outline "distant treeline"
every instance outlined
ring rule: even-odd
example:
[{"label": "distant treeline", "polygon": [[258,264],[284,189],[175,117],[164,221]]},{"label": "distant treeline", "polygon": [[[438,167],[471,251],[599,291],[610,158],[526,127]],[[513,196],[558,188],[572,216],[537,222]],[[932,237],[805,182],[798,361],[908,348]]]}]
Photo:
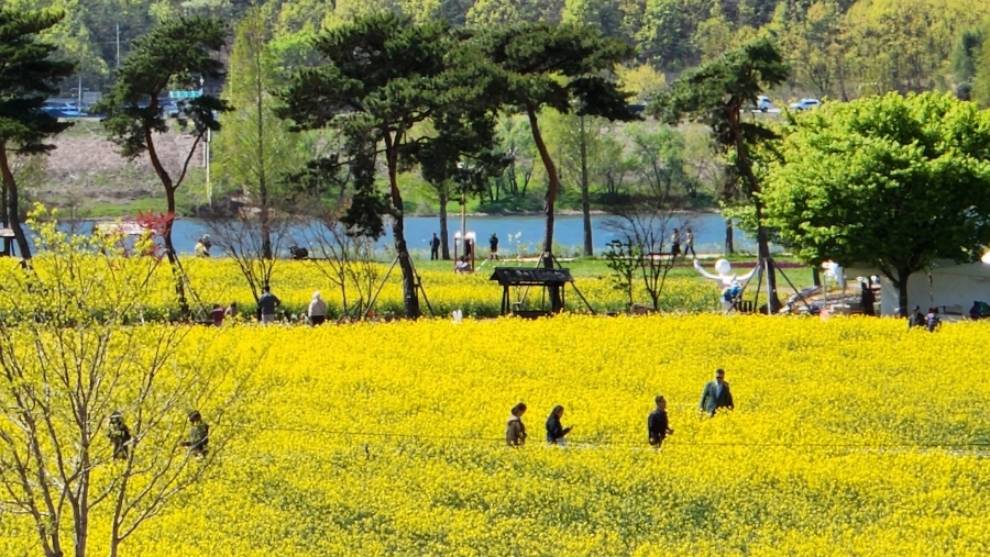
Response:
[{"label": "distant treeline", "polygon": [[648,65],[670,79],[683,70],[715,56],[757,34],[773,31],[792,65],[792,78],[777,94],[782,97],[813,96],[846,99],[889,91],[953,90],[986,103],[990,100],[990,49],[981,49],[990,16],[990,3],[965,0],[335,0],[105,0],[0,0],[1,5],[18,9],[53,7],[65,10],[68,15],[54,33],[66,56],[78,62],[81,75],[66,83],[66,89],[80,86],[98,92],[110,82],[112,70],[128,53],[132,41],[147,32],[156,22],[175,15],[214,15],[234,24],[251,5],[264,4],[271,15],[272,31],[289,64],[305,63],[306,41],[313,33],[375,10],[393,10],[418,20],[442,19],[456,26],[489,26],[518,21],[577,22],[592,25],[636,48],[635,65]]}]

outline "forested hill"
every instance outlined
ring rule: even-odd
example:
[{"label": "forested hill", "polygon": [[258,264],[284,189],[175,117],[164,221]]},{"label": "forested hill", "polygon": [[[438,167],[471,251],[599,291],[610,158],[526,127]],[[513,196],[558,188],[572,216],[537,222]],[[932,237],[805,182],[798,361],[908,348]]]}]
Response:
[{"label": "forested hill", "polygon": [[0,0],[1,5],[18,9],[60,7],[69,14],[55,34],[67,57],[78,61],[82,72],[71,83],[96,92],[106,85],[119,57],[126,57],[131,41],[145,33],[156,21],[173,15],[192,14],[218,15],[233,23],[250,5],[265,4],[271,16],[272,30],[289,60],[311,33],[369,11],[385,9],[401,12],[416,19],[441,18],[454,25],[489,26],[523,20],[578,22],[594,25],[636,47],[636,65],[648,65],[663,72],[668,78],[762,31],[774,30],[792,63],[792,78],[782,93],[792,97],[806,95],[844,99],[890,90],[913,91],[936,88],[969,92],[983,102],[990,100],[990,48],[980,50],[984,36],[990,34],[990,2],[963,0],[268,0]]}]

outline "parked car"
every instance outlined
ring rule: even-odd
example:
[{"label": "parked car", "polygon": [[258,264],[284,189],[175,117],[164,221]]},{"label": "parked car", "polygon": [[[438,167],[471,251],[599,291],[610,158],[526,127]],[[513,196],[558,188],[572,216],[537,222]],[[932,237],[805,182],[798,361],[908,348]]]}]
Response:
[{"label": "parked car", "polygon": [[803,98],[798,101],[790,104],[790,108],[794,110],[799,111],[814,109],[819,107],[821,103],[818,99],[812,98]]},{"label": "parked car", "polygon": [[178,103],[174,101],[169,100],[161,104],[161,111],[162,115],[166,118],[179,118],[182,114],[182,110]]},{"label": "parked car", "polygon": [[756,106],[758,110],[762,112],[766,112],[772,108],[773,106],[771,99],[767,96],[763,95],[757,96],[757,101]]},{"label": "parked car", "polygon": [[51,116],[57,118],[78,118],[86,115],[85,113],[79,110],[72,103],[55,101],[46,101],[42,107],[42,111]]}]

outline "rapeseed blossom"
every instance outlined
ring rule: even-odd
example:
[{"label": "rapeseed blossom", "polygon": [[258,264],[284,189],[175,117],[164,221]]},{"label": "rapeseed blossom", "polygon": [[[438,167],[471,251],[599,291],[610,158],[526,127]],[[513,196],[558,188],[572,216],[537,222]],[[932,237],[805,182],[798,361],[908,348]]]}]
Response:
[{"label": "rapeseed blossom", "polygon": [[[428,321],[312,327],[241,325],[195,328],[188,333],[189,357],[206,366],[219,362],[256,362],[260,391],[241,412],[245,433],[223,456],[212,476],[141,530],[123,547],[124,555],[296,556],[323,555],[667,555],[748,554],[977,555],[990,553],[990,536],[982,523],[990,506],[989,425],[981,362],[990,328],[984,323],[949,324],[936,334],[907,329],[899,320],[852,318],[814,319],[706,315],[609,318],[567,315],[545,320]],[[717,366],[726,370],[737,408],[708,419],[697,412],[701,389]],[[34,537],[23,517],[0,513],[0,555],[35,554]],[[656,394],[665,395],[674,433],[659,452],[648,447],[645,420]],[[521,449],[505,448],[502,436],[509,408],[522,399],[528,406],[529,443]],[[565,423],[575,426],[566,449],[542,444],[542,422],[555,403],[566,406]],[[98,507],[93,518],[93,552],[106,537]]]}]

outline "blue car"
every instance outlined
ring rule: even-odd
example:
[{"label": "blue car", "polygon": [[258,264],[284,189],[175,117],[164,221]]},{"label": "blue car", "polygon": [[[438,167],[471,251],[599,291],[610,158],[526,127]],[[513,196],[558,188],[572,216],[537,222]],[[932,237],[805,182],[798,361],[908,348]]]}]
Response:
[{"label": "blue car", "polygon": [[73,104],[66,102],[46,101],[42,107],[42,111],[51,116],[57,118],[77,118],[85,116],[86,114],[76,108]]}]

